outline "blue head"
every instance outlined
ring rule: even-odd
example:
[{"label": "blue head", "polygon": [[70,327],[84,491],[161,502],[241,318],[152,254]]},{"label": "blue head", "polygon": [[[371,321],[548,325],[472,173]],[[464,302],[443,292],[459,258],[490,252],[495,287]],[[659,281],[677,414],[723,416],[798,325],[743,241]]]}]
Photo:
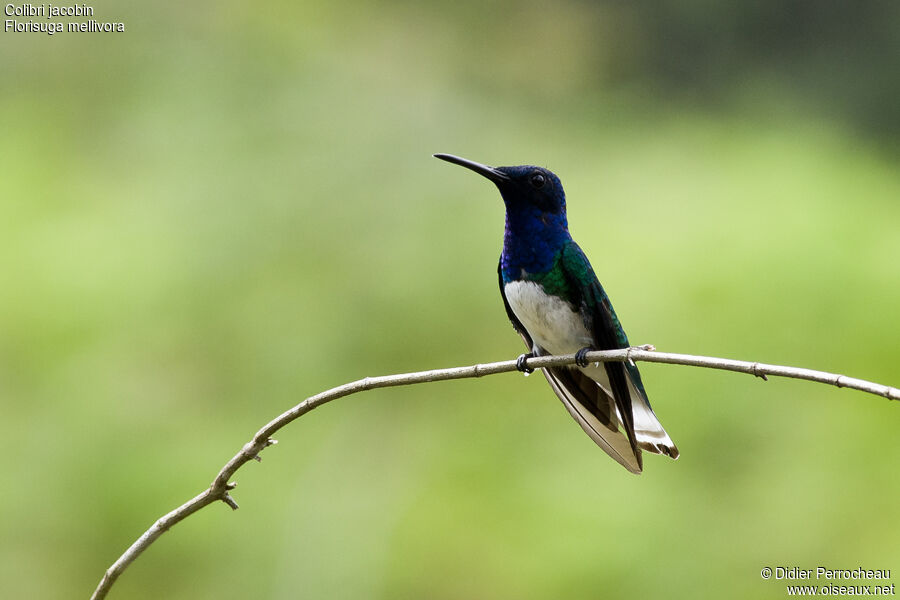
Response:
[{"label": "blue head", "polygon": [[560,179],[549,170],[535,166],[492,167],[447,154],[435,154],[435,157],[470,169],[494,182],[500,192],[506,207],[506,222],[503,253],[501,260],[504,278],[519,278],[521,269],[534,274],[547,272],[552,268],[563,246],[570,238],[567,225],[565,195]]}]

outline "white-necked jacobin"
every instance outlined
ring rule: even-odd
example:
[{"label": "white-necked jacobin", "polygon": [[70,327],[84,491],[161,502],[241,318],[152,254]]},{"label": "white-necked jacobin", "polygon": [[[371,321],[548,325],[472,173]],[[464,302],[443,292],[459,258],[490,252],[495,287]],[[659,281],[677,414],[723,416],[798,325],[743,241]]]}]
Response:
[{"label": "white-necked jacobin", "polygon": [[653,412],[637,367],[632,361],[588,364],[583,356],[587,351],[628,348],[629,342],[606,293],[599,282],[587,258],[568,232],[565,195],[560,179],[547,169],[532,166],[492,167],[447,154],[434,154],[437,158],[465,167],[489,179],[498,187],[506,207],[506,217],[503,248],[498,267],[500,291],[508,317],[530,351],[516,361],[520,370],[527,371],[526,358],[550,354],[578,354],[576,366],[542,369],[553,390],[586,433],[608,454],[632,473],[641,473],[643,466],[641,450],[677,458],[680,453]]}]

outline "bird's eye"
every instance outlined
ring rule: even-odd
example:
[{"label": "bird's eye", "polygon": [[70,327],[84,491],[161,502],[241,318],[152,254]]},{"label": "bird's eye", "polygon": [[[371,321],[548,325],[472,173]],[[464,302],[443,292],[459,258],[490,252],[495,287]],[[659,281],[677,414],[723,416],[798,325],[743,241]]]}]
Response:
[{"label": "bird's eye", "polygon": [[534,188],[539,189],[543,187],[546,182],[546,178],[540,173],[536,173],[530,178],[530,182]]}]

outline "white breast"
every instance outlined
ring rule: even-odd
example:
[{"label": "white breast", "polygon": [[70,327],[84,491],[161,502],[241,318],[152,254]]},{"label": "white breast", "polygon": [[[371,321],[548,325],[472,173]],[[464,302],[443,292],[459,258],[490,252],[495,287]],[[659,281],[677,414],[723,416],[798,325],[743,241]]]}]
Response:
[{"label": "white breast", "polygon": [[592,345],[591,335],[584,326],[582,318],[568,303],[555,296],[546,294],[538,283],[527,281],[518,281],[505,284],[504,291],[510,306],[517,317],[537,345],[552,354],[564,354],[573,353],[584,347]]}]

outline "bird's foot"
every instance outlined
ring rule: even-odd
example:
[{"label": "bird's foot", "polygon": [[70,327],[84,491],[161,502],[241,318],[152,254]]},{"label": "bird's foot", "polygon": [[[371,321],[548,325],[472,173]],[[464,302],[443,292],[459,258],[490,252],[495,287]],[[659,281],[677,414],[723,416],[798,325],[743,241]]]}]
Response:
[{"label": "bird's foot", "polygon": [[529,359],[534,358],[534,353],[527,353],[519,356],[516,361],[516,366],[517,370],[526,374],[534,373],[534,369],[527,366],[526,361]]},{"label": "bird's foot", "polygon": [[585,357],[587,353],[595,350],[591,347],[584,347],[576,352],[575,357],[575,364],[580,367],[585,368],[589,365],[588,361]]}]

